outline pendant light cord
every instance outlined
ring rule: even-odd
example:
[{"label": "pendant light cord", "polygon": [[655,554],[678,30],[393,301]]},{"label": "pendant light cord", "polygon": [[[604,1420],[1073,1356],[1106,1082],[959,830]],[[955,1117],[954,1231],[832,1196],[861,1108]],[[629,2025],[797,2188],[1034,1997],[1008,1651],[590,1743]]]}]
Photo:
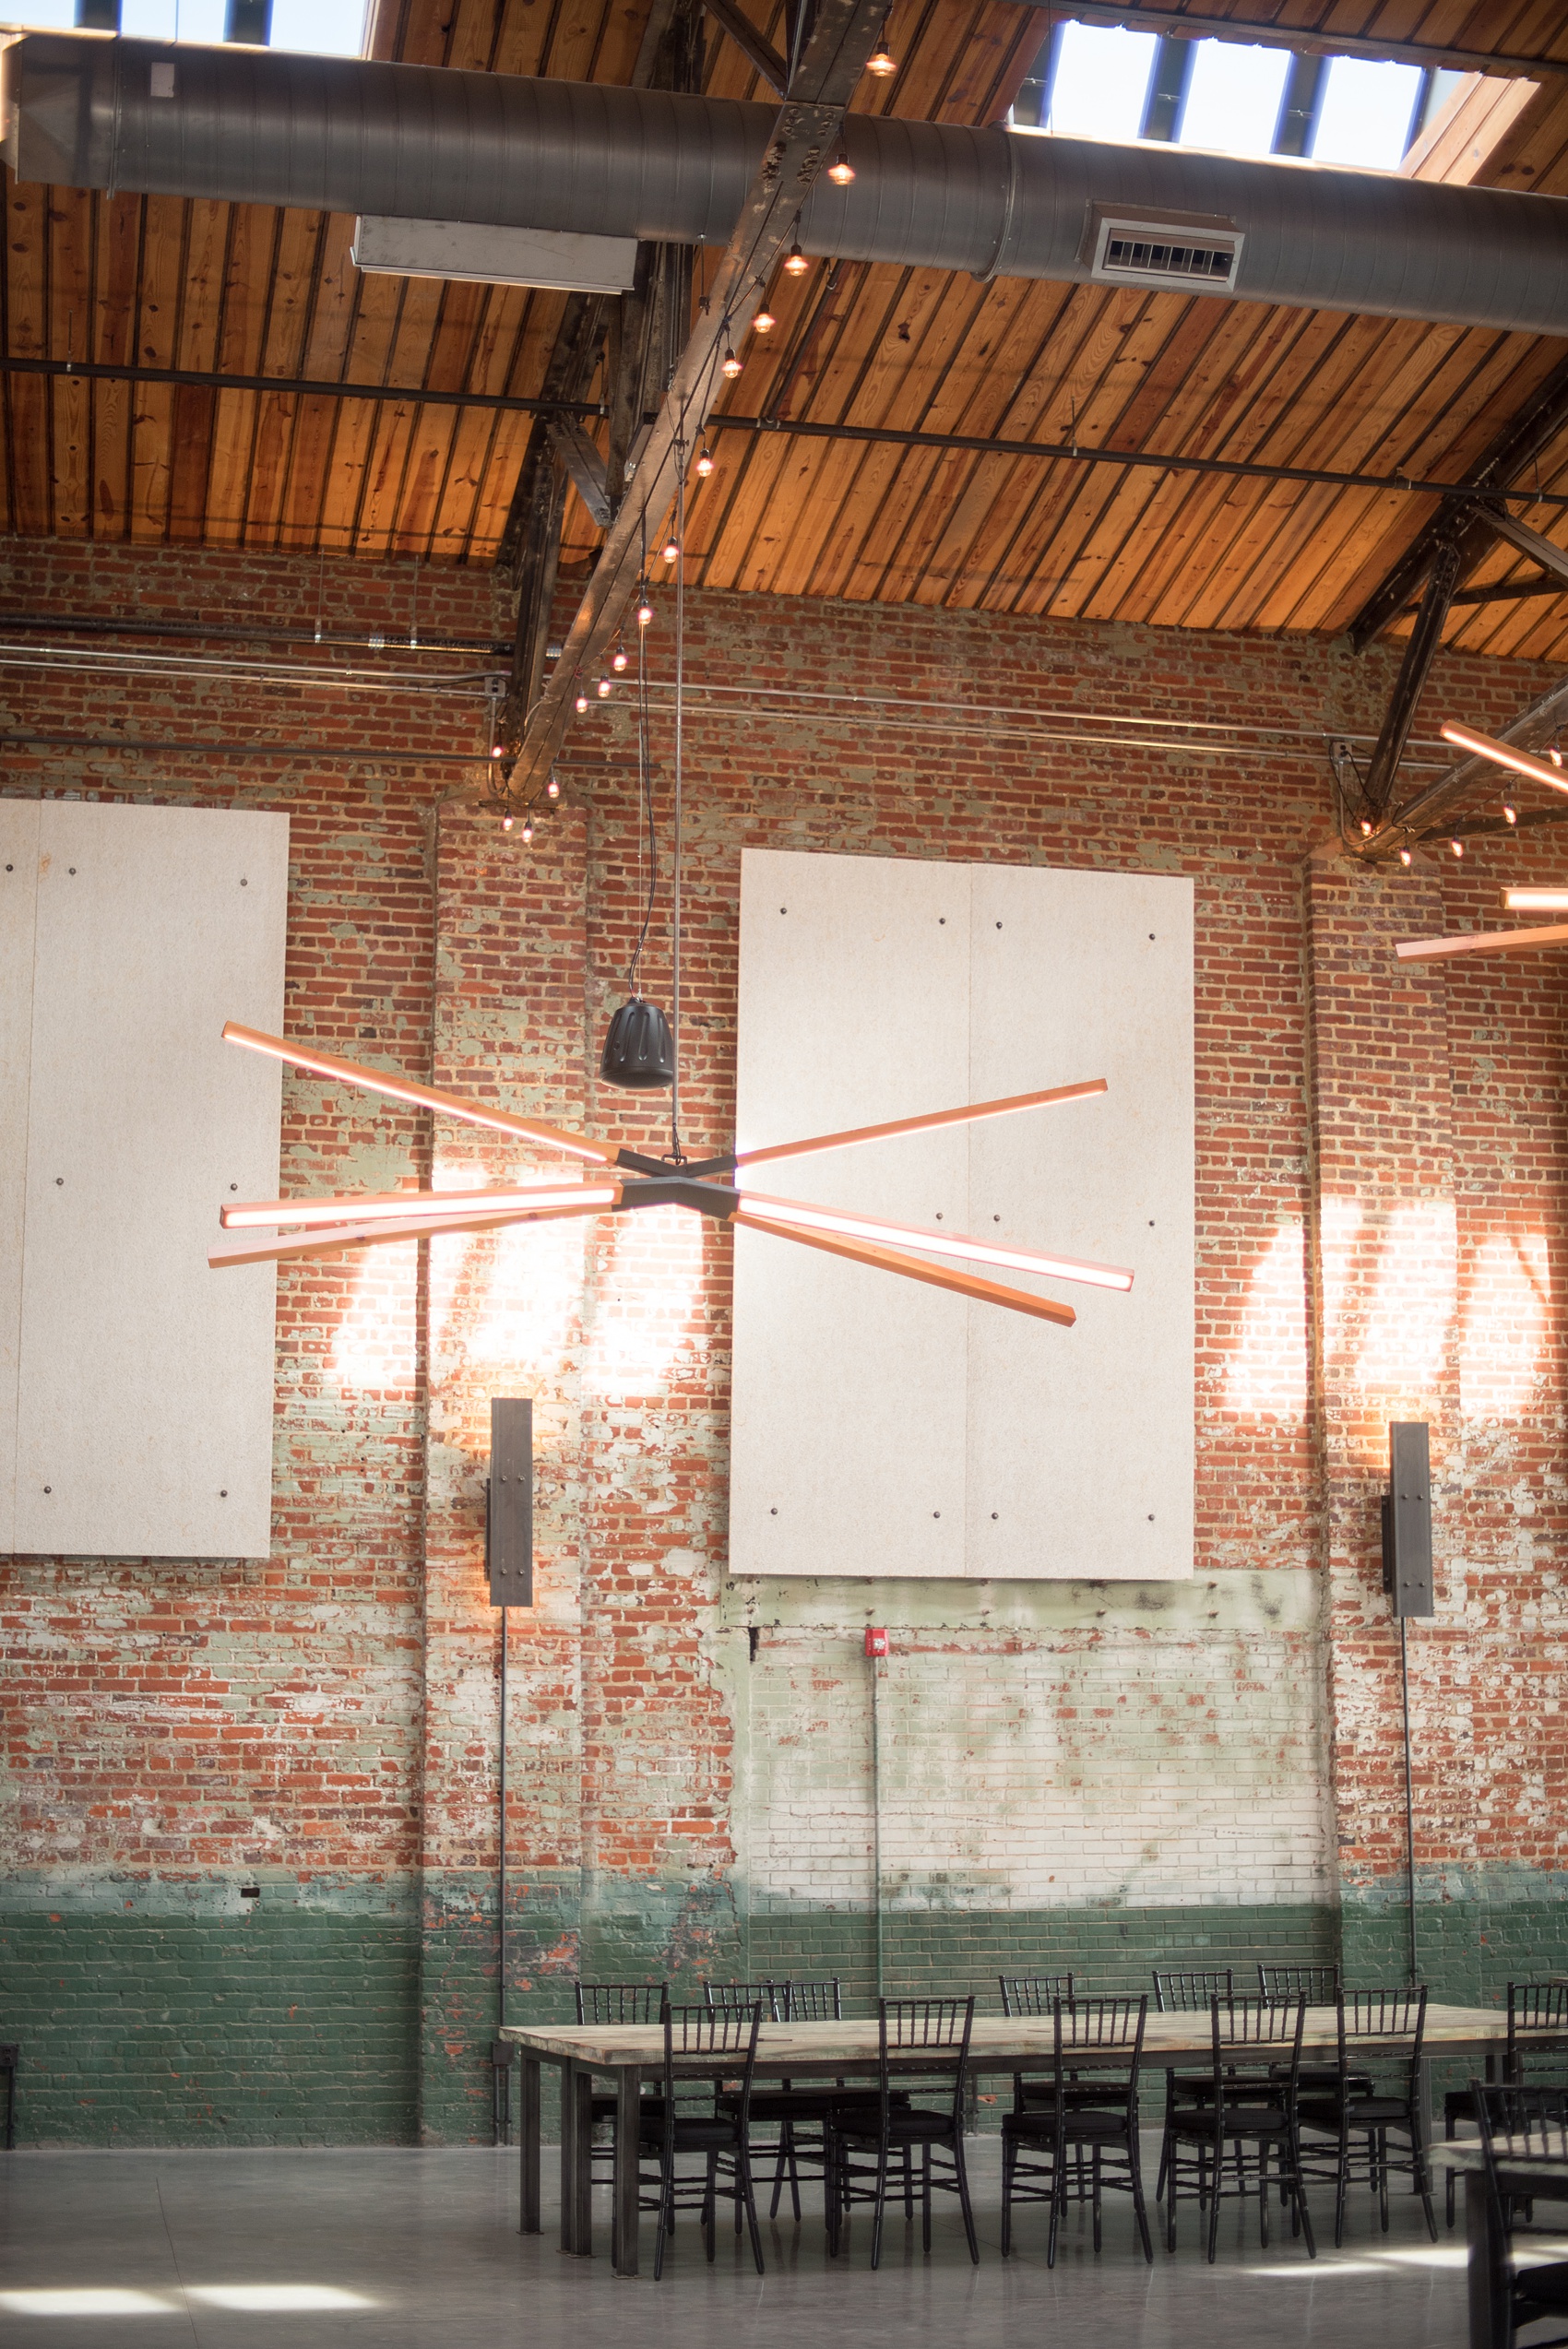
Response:
[{"label": "pendant light cord", "polygon": [[683,678],[685,550],[685,440],[683,430],[677,437],[675,541],[677,548],[675,591],[675,664],[673,777],[671,1031],[673,1057],[671,1110],[671,1156],[676,1166],[685,1162],[680,1134],[680,1082],[682,961]]},{"label": "pendant light cord", "polygon": [[[639,623],[637,630],[637,747],[639,801],[639,896],[643,897],[642,920],[627,972],[627,992],[634,997],[640,995],[639,972],[656,900],[658,878],[658,856],[649,758],[649,694],[647,658],[647,629]],[[645,896],[641,887],[645,836],[647,858],[647,888]],[[647,554],[645,528],[642,568],[646,578]]]}]

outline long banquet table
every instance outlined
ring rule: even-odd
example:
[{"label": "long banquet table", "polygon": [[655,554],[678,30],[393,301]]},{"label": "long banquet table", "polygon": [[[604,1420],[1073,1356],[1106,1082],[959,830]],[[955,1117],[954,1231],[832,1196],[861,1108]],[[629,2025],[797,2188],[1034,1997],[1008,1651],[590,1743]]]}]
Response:
[{"label": "long banquet table", "polygon": [[[618,2101],[611,2254],[616,2273],[638,2272],[637,2105],[642,2086],[662,2079],[663,2033],[659,2025],[540,2027],[511,2024],[500,2035],[520,2050],[520,2232],[540,2232],[540,2065],[553,2063],[561,2073],[561,2247],[580,2256],[591,2253],[591,2097],[596,2075],[614,2082]],[[872,2020],[762,2025],[756,2067],[758,2081],[875,2078],[879,2026]],[[983,2078],[1046,2069],[1054,2059],[1051,2019],[976,2017],[970,2043],[969,2073]],[[1428,2004],[1423,2058],[1494,2059],[1507,2035],[1503,2011]],[[1148,2016],[1141,2062],[1150,2071],[1187,2067],[1211,2059],[1211,2027],[1207,2011]],[[1318,2060],[1336,2054],[1336,2014],[1332,2006],[1308,2009],[1302,2051]],[[679,2077],[695,2080],[735,2073],[734,2058],[722,2064],[699,2060],[677,2064]],[[913,2049],[897,2068],[908,2075],[931,2075],[934,2059]],[[1393,2052],[1401,2042],[1357,2037],[1358,2053]],[[1095,2051],[1075,2048],[1074,2069],[1091,2069]],[[1112,2052],[1103,2059],[1113,2067],[1126,2057]]]}]

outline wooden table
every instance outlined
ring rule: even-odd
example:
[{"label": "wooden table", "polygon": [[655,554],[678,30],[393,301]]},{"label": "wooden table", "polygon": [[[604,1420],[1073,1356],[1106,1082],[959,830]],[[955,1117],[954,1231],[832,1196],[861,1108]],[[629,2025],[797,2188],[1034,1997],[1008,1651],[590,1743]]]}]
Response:
[{"label": "wooden table", "polygon": [[[642,2086],[662,2079],[663,2033],[659,2025],[538,2027],[512,2024],[500,2035],[520,2049],[520,2231],[540,2232],[540,2064],[554,2063],[561,2073],[561,2246],[577,2256],[591,2253],[591,2096],[596,2074],[614,2081],[618,2102],[611,2248],[616,2273],[638,2272],[637,2107]],[[795,2082],[876,2077],[878,2024],[873,2020],[762,2025],[755,2077]],[[1049,2069],[1054,2059],[1051,2019],[976,2017],[970,2043],[969,2073],[980,2078]],[[1503,2011],[1435,2005],[1427,2008],[1425,2055],[1494,2057],[1507,2037]],[[1211,2031],[1207,2012],[1148,2016],[1142,2061],[1151,2071],[1204,2064],[1211,2058]],[[1320,2006],[1308,2011],[1302,2051],[1318,2061],[1337,2052],[1336,2010]],[[733,2058],[721,2067],[697,2062],[678,2067],[681,2078],[698,2079],[734,2072]],[[933,2063],[914,2051],[898,2068],[908,2074],[931,2074]],[[1357,2038],[1358,2052],[1385,2052],[1401,2043]],[[1092,2069],[1095,2051],[1074,2049],[1075,2070]],[[1102,2059],[1113,2068],[1126,2058],[1113,2052]]]},{"label": "wooden table", "polygon": [[[1442,2162],[1464,2175],[1467,2263],[1469,2340],[1472,2349],[1503,2349],[1509,2337],[1507,2308],[1510,2284],[1508,2239],[1489,2189],[1480,2145],[1473,2141],[1437,2149]],[[1568,2202],[1568,2162],[1536,2159],[1513,2164],[1504,2158],[1498,2163],[1500,2187],[1520,2199]]]}]

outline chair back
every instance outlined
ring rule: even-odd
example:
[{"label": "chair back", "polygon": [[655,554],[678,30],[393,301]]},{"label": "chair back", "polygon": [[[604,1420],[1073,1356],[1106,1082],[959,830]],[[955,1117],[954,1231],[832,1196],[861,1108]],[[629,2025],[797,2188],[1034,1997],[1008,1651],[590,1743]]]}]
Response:
[{"label": "chair back", "polygon": [[764,2020],[778,2023],[782,2019],[779,1987],[771,1983],[746,1983],[734,1982],[727,1984],[704,1983],[705,2002],[712,2008],[731,2008],[748,2012],[754,2005],[761,2005]]},{"label": "chair back", "polygon": [[1263,1997],[1276,2000],[1297,1997],[1304,1997],[1310,2005],[1334,2006],[1342,1983],[1338,1963],[1259,1963],[1257,1969],[1259,1992]]},{"label": "chair back", "polygon": [[773,1987],[782,1999],[782,2020],[786,2022],[823,2022],[842,2020],[841,1982],[836,1977],[825,1980],[790,1981]]},{"label": "chair back", "polygon": [[1092,2076],[1096,2087],[1103,2078],[1108,2105],[1120,2099],[1135,2111],[1139,2070],[1148,2004],[1146,1995],[1135,1999],[1124,1997],[1061,1998],[1053,2002],[1054,2045],[1054,2102],[1059,2129],[1064,2125],[1070,2083],[1081,2084],[1075,2068],[1090,2050],[1099,2058],[1114,2052],[1124,2058],[1126,2066],[1095,2064]]},{"label": "chair back", "polygon": [[668,1983],[597,1983],[574,1980],[577,2023],[586,2026],[659,2023],[668,2001]]},{"label": "chair back", "polygon": [[739,2118],[742,2132],[748,2124],[759,2030],[765,2009],[759,1999],[749,2006],[723,2003],[666,2005],[663,2011],[664,2040],[663,2093],[666,2135],[672,2139],[678,2094],[677,2067],[697,2063],[712,2067],[716,2081],[739,2082]]},{"label": "chair back", "polygon": [[1075,1978],[1072,1973],[1052,1975],[1016,1977],[998,1976],[1004,2016],[1050,2017],[1058,2000],[1073,1999]]},{"label": "chair back", "polygon": [[951,2082],[954,2120],[961,2127],[964,2088],[975,2000],[972,1993],[964,1999],[879,1999],[879,2085],[883,2127],[886,2129],[893,2061],[901,2059],[906,2067],[910,2055],[931,2056],[930,2072],[941,2075],[944,2086]]},{"label": "chair back", "polygon": [[[1525,2081],[1524,2059],[1531,2051],[1557,2056],[1568,2044],[1568,1982],[1557,1981],[1508,1984],[1508,2031],[1504,2070],[1505,2080],[1520,2085]],[[1520,2034],[1531,2035],[1521,2040]]]},{"label": "chair back", "polygon": [[1471,2082],[1474,2106],[1489,2172],[1495,2189],[1495,2165],[1500,2161],[1548,2160],[1568,2162],[1568,2088]]},{"label": "chair back", "polygon": [[1155,1969],[1153,1975],[1158,2012],[1205,2012],[1216,1996],[1229,2000],[1233,1988],[1232,1968],[1201,1970]]},{"label": "chair back", "polygon": [[1212,2094],[1217,2135],[1223,2135],[1226,2104],[1258,2103],[1260,2093],[1256,2086],[1238,2085],[1234,2076],[1238,2067],[1249,2067],[1255,2072],[1263,2060],[1273,2077],[1272,2094],[1282,2094],[1293,2104],[1297,2092],[1307,2001],[1301,1998],[1280,2000],[1234,1994],[1226,1999],[1216,1993],[1210,2002],[1213,2079]]},{"label": "chair back", "polygon": [[1340,1990],[1337,1997],[1339,2094],[1348,2094],[1351,2066],[1364,2071],[1368,2052],[1355,2048],[1355,2042],[1376,2038],[1394,2040],[1401,2044],[1380,2052],[1384,2063],[1405,2073],[1408,2089],[1413,2094],[1421,2051],[1428,1991],[1424,1986],[1414,1988]]}]

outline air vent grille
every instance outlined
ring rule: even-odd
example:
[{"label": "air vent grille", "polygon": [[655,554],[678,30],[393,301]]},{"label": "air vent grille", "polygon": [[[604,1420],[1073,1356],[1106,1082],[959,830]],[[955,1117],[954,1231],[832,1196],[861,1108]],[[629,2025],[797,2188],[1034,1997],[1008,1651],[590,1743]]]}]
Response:
[{"label": "air vent grille", "polygon": [[1237,231],[1187,221],[1100,217],[1090,271],[1099,280],[1211,292],[1233,291],[1243,236]]}]

